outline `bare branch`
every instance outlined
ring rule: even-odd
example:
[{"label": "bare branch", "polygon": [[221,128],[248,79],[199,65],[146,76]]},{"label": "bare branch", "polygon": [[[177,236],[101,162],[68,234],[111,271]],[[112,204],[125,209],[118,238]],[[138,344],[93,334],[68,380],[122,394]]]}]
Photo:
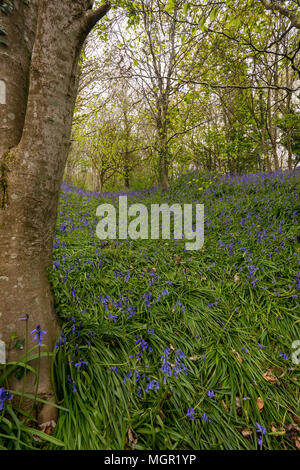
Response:
[{"label": "bare branch", "polygon": [[261,2],[267,10],[276,11],[277,11],[282,15],[289,19],[291,22],[291,26],[295,27],[299,29],[300,29],[300,21],[295,14],[286,8],[278,2],[277,2],[273,0],[260,0]]}]

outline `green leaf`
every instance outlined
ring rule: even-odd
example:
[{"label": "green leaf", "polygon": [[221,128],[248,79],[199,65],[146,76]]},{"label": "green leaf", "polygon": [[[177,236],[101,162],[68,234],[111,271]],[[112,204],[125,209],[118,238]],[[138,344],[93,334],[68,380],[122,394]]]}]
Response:
[{"label": "green leaf", "polygon": [[205,32],[207,29],[206,25],[205,24],[205,19],[206,18],[202,17],[199,22],[199,28],[203,31]]},{"label": "green leaf", "polygon": [[24,426],[22,430],[32,435],[35,435],[41,438],[46,441],[50,442],[55,445],[62,447],[66,446],[65,445],[63,442],[56,438],[50,435],[36,429],[30,428],[28,428]]},{"label": "green leaf", "polygon": [[15,349],[21,350],[24,349],[25,340],[24,339],[21,339],[17,340],[15,345]]},{"label": "green leaf", "polygon": [[10,341],[14,341],[14,340],[18,339],[19,336],[18,335],[16,332],[12,332],[10,336]]},{"label": "green leaf", "polygon": [[7,33],[5,29],[0,25],[0,35],[8,36],[7,35]]},{"label": "green leaf", "polygon": [[175,5],[175,0],[169,0],[167,7],[166,5],[166,10],[168,13],[172,13],[174,11]]},{"label": "green leaf", "polygon": [[186,3],[183,7],[183,14],[186,15],[187,15],[188,11],[190,6],[189,3]]},{"label": "green leaf", "polygon": [[46,404],[50,406],[52,406],[61,410],[69,412],[69,409],[56,404],[43,399],[42,399],[30,394],[19,392],[12,390],[10,390],[8,391],[14,395],[23,397],[35,400],[35,401]]},{"label": "green leaf", "polygon": [[211,11],[210,16],[210,20],[213,22],[215,19],[218,13],[218,9],[216,8],[215,8]]}]

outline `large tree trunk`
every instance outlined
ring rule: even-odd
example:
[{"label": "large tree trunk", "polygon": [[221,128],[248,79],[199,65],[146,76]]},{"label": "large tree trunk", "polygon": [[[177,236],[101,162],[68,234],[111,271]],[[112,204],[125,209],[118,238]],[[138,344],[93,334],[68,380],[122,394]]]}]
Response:
[{"label": "large tree trunk", "polygon": [[[58,322],[53,309],[53,299],[46,271],[51,264],[53,240],[59,195],[68,151],[73,109],[77,90],[77,66],[82,46],[88,33],[93,26],[109,9],[109,4],[92,13],[90,9],[93,2],[86,0],[39,0],[37,25],[30,64],[28,100],[26,100],[26,63],[19,48],[24,40],[20,31],[25,31],[24,2],[19,2],[15,15],[20,25],[17,29],[20,33],[19,47],[8,48],[3,67],[7,74],[7,104],[0,107],[2,120],[15,109],[15,126],[10,139],[5,138],[5,127],[0,127],[2,184],[2,202],[0,210],[0,260],[1,338],[8,346],[8,360],[14,360],[21,354],[10,341],[11,333],[17,333],[20,338],[24,338],[24,323],[17,320],[29,313],[29,331],[33,330],[39,324],[47,333],[42,342],[52,351],[58,332]],[[53,401],[53,395],[51,386],[49,360],[43,359],[39,383],[39,395]],[[55,418],[55,407],[44,407],[39,417],[41,423]],[[11,378],[11,387],[20,390],[23,383]],[[27,381],[27,390],[33,393],[33,377]],[[25,73],[21,81],[21,70]],[[25,121],[23,114],[26,108]]]}]

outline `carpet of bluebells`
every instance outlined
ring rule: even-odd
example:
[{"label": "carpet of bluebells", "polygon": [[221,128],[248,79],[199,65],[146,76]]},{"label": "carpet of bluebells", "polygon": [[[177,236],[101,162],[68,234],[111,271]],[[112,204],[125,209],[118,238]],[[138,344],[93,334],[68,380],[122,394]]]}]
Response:
[{"label": "carpet of bluebells", "polygon": [[168,192],[162,192],[159,188],[127,193],[129,203],[141,202],[147,206],[153,203],[203,203],[205,208],[205,243],[200,251],[186,251],[184,240],[118,240],[100,241],[96,235],[96,207],[103,202],[118,203],[118,196],[126,193],[93,193],[64,185],[61,194],[53,258],[53,269],[49,272],[56,300],[55,307],[63,328],[56,344],[54,371],[58,403],[69,411],[61,410],[54,436],[68,449],[299,449],[299,366],[293,342],[300,339],[299,316],[300,281],[299,218],[300,211],[299,188],[299,171],[236,176],[212,175],[192,172],[178,177]]}]

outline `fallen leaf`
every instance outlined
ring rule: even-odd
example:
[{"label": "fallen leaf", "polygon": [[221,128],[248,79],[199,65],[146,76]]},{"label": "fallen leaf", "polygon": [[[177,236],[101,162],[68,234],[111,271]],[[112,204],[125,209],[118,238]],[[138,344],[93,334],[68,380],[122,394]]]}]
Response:
[{"label": "fallen leaf", "polygon": [[223,399],[222,402],[221,401],[223,408],[226,410],[224,411],[228,411],[228,408],[225,401]]},{"label": "fallen leaf", "polygon": [[300,429],[298,425],[294,423],[289,423],[285,425],[286,431],[289,432],[296,431],[300,432]]},{"label": "fallen leaf", "polygon": [[240,278],[239,274],[235,274],[234,277],[234,282],[238,282],[240,279]]},{"label": "fallen leaf", "polygon": [[131,429],[130,427],[128,430],[128,435],[129,445],[133,451],[136,445],[138,441],[137,437],[135,440]]},{"label": "fallen leaf", "polygon": [[248,437],[252,435],[253,434],[253,430],[251,430],[244,428],[246,429],[242,429],[241,432],[244,437]]},{"label": "fallen leaf", "polygon": [[297,436],[291,436],[291,439],[293,443],[298,450],[300,450],[300,438]]},{"label": "fallen leaf", "polygon": [[39,429],[40,428],[42,432],[44,432],[48,434],[51,434],[52,430],[54,430],[56,426],[56,421],[52,420],[47,422],[46,422],[39,425]]},{"label": "fallen leaf", "polygon": [[238,352],[234,349],[232,349],[233,354],[235,355],[240,362],[243,362],[243,360]]},{"label": "fallen leaf", "polygon": [[237,407],[240,408],[241,406],[240,398],[237,396],[236,395],[235,402]]},{"label": "fallen leaf", "polygon": [[174,351],[175,349],[175,348],[170,342],[170,349]]},{"label": "fallen leaf", "polygon": [[271,369],[267,369],[265,373],[262,376],[264,379],[270,383],[275,383],[279,385],[280,385],[280,383],[278,379],[273,373]]},{"label": "fallen leaf", "polygon": [[193,361],[197,360],[198,356],[197,355],[193,355],[193,356],[189,358],[192,362]]},{"label": "fallen leaf", "polygon": [[273,424],[271,427],[272,434],[273,433],[277,435],[285,435],[286,433],[286,431],[281,429],[280,431],[277,430]]},{"label": "fallen leaf", "polygon": [[258,410],[260,411],[258,412],[262,412],[264,405],[264,400],[260,397],[258,397],[256,402]]}]

